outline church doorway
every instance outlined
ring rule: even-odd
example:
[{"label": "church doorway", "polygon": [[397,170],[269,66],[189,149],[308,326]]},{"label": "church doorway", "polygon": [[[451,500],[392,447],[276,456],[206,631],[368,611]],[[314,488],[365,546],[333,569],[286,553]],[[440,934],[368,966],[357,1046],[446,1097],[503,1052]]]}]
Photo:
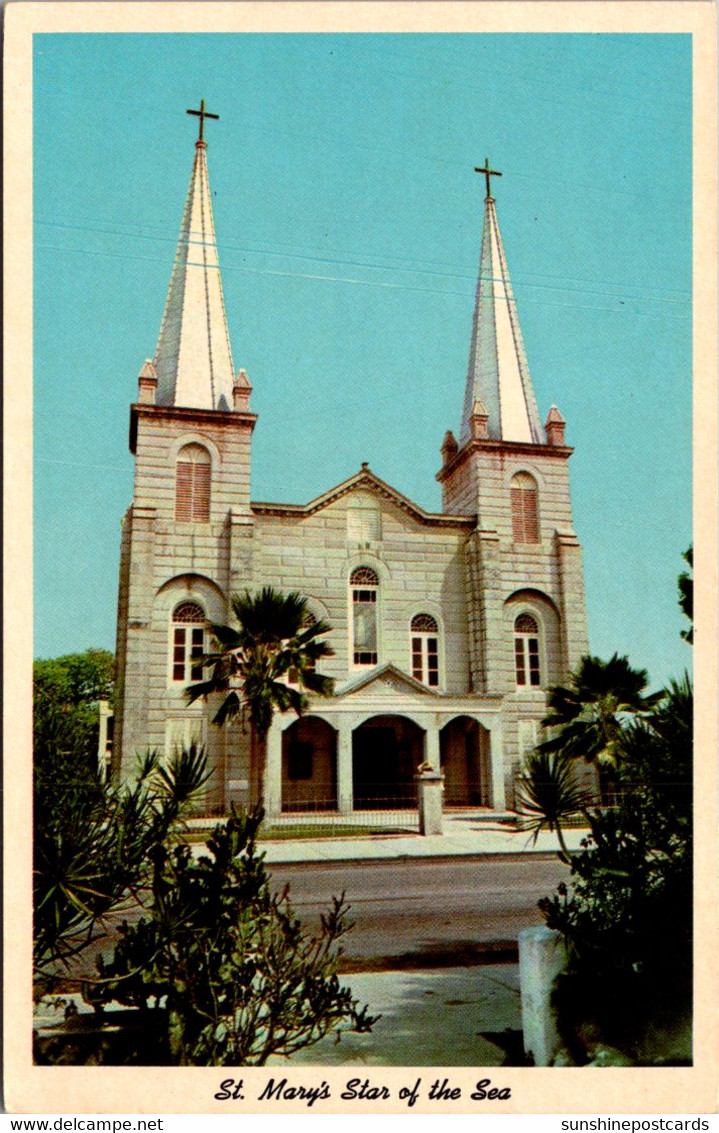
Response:
[{"label": "church doorway", "polygon": [[489,751],[490,735],[473,717],[459,716],[449,722],[440,732],[440,756],[441,768],[444,774],[444,804],[448,807],[474,806],[485,807],[491,805],[489,766]]},{"label": "church doorway", "polygon": [[424,732],[416,723],[402,716],[379,715],[368,720],[353,732],[353,788],[354,810],[403,809],[417,806],[415,774],[424,757]]},{"label": "church doorway", "polygon": [[318,717],[309,716],[299,718],[282,734],[282,812],[313,811],[331,811],[337,809],[337,748],[335,731],[327,722]]}]

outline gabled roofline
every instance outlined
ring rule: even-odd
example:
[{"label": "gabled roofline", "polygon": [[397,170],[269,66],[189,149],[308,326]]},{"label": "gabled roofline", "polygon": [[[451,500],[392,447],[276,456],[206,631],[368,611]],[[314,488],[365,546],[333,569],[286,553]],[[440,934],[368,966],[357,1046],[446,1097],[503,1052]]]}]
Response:
[{"label": "gabled roofline", "polygon": [[360,471],[338,485],[304,505],[267,502],[251,502],[251,511],[256,514],[296,516],[306,517],[316,513],[357,488],[366,488],[393,503],[420,523],[429,526],[445,526],[462,529],[473,528],[476,523],[476,516],[460,516],[426,512],[407,497],[382,480],[367,468],[363,466]]},{"label": "gabled roofline", "polygon": [[342,697],[356,692],[386,675],[391,675],[400,680],[410,688],[423,695],[437,698],[440,694],[432,690],[412,676],[402,670],[392,662],[387,662],[376,667],[345,685],[335,693],[335,697]]}]

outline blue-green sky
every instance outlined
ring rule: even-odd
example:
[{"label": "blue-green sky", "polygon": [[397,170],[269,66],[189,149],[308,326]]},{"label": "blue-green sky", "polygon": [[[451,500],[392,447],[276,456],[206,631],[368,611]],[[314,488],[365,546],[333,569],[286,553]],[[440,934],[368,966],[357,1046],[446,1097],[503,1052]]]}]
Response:
[{"label": "blue-green sky", "polygon": [[591,649],[602,656],[624,651],[659,684],[690,663],[676,601],[676,579],[691,530],[691,37],[678,35],[472,34],[392,35],[43,34],[34,37],[35,351],[35,656],[53,656],[91,646],[114,648],[120,519],[132,497],[132,461],[127,445],[129,408],[143,360],[154,353],[193,155],[197,121],[184,113],[203,98],[221,120],[207,125],[210,176],[234,362],[248,369],[258,421],[253,440],[251,493],[256,500],[307,501],[358,470],[361,462],[428,510],[440,510],[439,449],[446,428],[459,429],[481,228],[484,181],[472,172],[487,154],[504,176],[495,182],[498,213],[540,414],[556,402],[568,421],[575,525],[583,544]]}]

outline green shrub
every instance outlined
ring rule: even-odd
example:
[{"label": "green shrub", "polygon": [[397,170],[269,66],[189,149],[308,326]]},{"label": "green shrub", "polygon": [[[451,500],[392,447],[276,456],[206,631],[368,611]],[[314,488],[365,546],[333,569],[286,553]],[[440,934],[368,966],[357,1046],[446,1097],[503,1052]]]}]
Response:
[{"label": "green shrub", "polygon": [[628,724],[623,731],[616,777],[616,806],[588,811],[591,835],[583,842],[583,851],[571,855],[572,882],[539,903],[548,926],[561,932],[568,946],[568,966],[556,983],[554,999],[560,1033],[575,1062],[587,1062],[598,1040],[618,1049],[638,1064],[685,1063],[691,1058],[689,1041],[692,1000],[692,690],[687,676],[680,684],[674,683],[648,718]]},{"label": "green shrub", "polygon": [[226,823],[217,826],[206,844],[210,853],[194,857],[190,846],[159,847],[155,853],[151,893],[145,904],[146,915],[136,925],[123,924],[121,939],[110,962],[98,961],[99,982],[83,988],[86,999],[99,1007],[110,1000],[137,1007],[146,1016],[148,1028],[161,1032],[171,1063],[183,1065],[263,1065],[271,1054],[289,1055],[333,1032],[370,1030],[375,1020],[352,997],[349,989],[341,986],[337,973],[341,950],[337,945],[350,926],[344,899],[334,899],[315,936],[306,935],[289,904],[287,892],[273,895],[262,858],[255,853],[255,839],[261,816],[261,810],[249,816],[234,813]]}]

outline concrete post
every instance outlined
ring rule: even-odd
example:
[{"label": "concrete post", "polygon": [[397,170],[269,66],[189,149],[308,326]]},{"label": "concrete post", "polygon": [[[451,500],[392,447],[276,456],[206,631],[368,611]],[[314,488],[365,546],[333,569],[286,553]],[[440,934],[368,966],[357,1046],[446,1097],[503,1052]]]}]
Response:
[{"label": "concrete post", "polygon": [[442,834],[442,823],[444,776],[428,763],[423,763],[420,767],[415,779],[417,783],[419,812],[419,829],[421,835]]},{"label": "concrete post", "polygon": [[522,1025],[523,1029],[525,1053],[532,1054],[535,1066],[550,1066],[561,1045],[554,1014],[550,1006],[550,998],[555,978],[566,966],[566,952],[561,934],[542,925],[521,931],[518,936]]},{"label": "concrete post", "polygon": [[352,729],[350,721],[340,720],[337,731],[337,796],[339,814],[351,814],[353,809],[353,777],[352,754]]}]

